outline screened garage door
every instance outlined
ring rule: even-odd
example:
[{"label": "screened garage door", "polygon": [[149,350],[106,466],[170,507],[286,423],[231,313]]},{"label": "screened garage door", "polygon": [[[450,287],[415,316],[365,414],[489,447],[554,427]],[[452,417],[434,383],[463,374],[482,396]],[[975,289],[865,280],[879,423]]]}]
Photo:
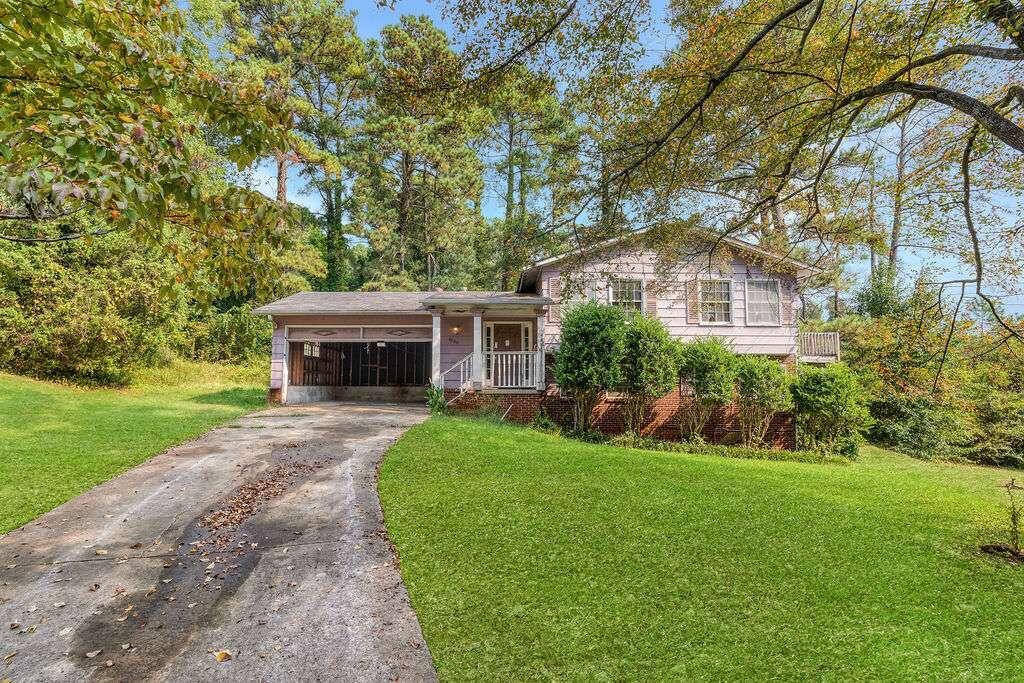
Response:
[{"label": "screened garage door", "polygon": [[430,342],[375,341],[345,342],[300,342],[292,341],[289,350],[289,385],[294,386],[370,387],[423,387],[428,383],[430,375],[431,353]]}]

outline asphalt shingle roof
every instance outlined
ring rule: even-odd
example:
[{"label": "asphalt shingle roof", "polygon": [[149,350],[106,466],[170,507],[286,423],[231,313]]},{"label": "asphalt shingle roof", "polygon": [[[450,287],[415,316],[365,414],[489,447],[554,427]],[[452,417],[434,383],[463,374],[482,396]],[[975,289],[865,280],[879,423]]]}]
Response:
[{"label": "asphalt shingle roof", "polygon": [[551,303],[550,299],[537,295],[487,291],[462,291],[434,292],[301,292],[267,304],[254,310],[253,314],[264,315],[297,314],[378,313],[409,313],[426,312],[431,305],[455,304],[476,305],[545,305]]}]

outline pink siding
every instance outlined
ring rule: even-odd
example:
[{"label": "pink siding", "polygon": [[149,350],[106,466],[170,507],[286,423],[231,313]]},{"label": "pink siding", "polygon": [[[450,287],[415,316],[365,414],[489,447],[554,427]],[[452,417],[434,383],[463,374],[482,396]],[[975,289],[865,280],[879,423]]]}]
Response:
[{"label": "pink siding", "polygon": [[[647,296],[653,295],[656,300],[656,314],[673,336],[686,340],[712,335],[722,337],[739,353],[787,356],[796,352],[797,327],[794,314],[788,321],[783,314],[782,325],[769,327],[747,325],[746,320],[746,279],[780,279],[780,292],[784,310],[793,306],[795,298],[795,280],[790,276],[766,276],[761,268],[736,258],[728,267],[709,266],[706,256],[671,265],[659,263],[655,252],[639,249],[610,251],[574,269],[563,272],[559,264],[544,268],[540,276],[540,292],[549,296],[552,278],[562,278],[562,313],[574,301],[590,298],[604,302],[608,301],[608,284],[611,277],[643,279]],[[730,325],[691,325],[687,321],[686,283],[696,277],[729,279],[733,281],[732,294],[733,319]],[[545,330],[546,344],[558,344],[561,322],[549,317]]]},{"label": "pink siding", "polygon": [[[441,354],[440,369],[443,374],[451,367],[473,352],[473,316],[442,316],[441,323]],[[456,373],[451,373],[445,379],[445,385],[451,387],[458,387],[459,381]],[[452,331],[455,326],[459,328],[458,332]]]},{"label": "pink siding", "polygon": [[270,377],[270,389],[281,389],[283,385],[283,378],[285,370],[286,343],[284,325],[275,326],[272,337]]}]

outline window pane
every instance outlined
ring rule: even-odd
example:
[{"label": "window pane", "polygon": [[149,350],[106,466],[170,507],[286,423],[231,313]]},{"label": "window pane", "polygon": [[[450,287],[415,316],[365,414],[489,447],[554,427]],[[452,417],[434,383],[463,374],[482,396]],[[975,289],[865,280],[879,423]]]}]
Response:
[{"label": "window pane", "polygon": [[705,323],[731,323],[731,281],[721,280],[707,280],[701,282],[700,311],[701,321]]},{"label": "window pane", "polygon": [[611,283],[611,303],[628,310],[641,310],[642,304],[642,281],[638,280],[627,280],[613,279]]},{"label": "window pane", "polygon": [[749,324],[770,325],[780,325],[780,295],[777,281],[757,280],[750,280],[747,284],[747,294],[748,320]]}]

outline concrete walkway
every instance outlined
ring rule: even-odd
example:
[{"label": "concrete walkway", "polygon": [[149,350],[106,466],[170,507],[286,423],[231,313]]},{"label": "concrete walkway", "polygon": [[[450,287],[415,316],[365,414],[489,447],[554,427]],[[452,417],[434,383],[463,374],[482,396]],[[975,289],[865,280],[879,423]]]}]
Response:
[{"label": "concrete walkway", "polygon": [[357,680],[361,681],[436,680],[433,664],[387,539],[376,489],[376,471],[386,450],[408,427],[425,419],[427,411],[415,406],[324,404],[272,409],[252,414],[153,458],[0,539],[0,680],[76,680],[86,677],[125,680]]}]

